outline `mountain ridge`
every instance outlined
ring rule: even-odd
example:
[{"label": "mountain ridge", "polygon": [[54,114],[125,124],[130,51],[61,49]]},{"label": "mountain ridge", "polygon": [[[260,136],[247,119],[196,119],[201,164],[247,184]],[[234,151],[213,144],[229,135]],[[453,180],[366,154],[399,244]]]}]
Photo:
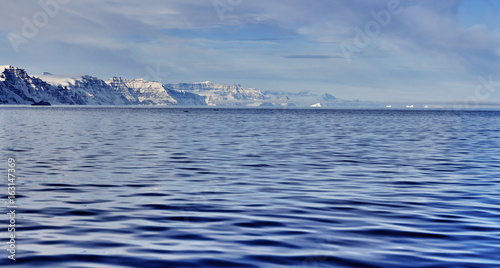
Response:
[{"label": "mountain ridge", "polygon": [[331,94],[325,94],[321,96],[306,92],[296,93],[290,93],[274,91],[263,92],[253,88],[245,88],[240,84],[236,83],[232,85],[217,84],[209,81],[189,83],[163,83],[147,81],[141,78],[135,79],[127,79],[119,77],[113,77],[105,81],[99,78],[87,75],[74,76],[55,75],[45,71],[40,75],[30,75],[23,69],[9,65],[0,65],[0,104],[31,104],[36,102],[45,101],[58,105],[170,105],[193,106],[282,106],[296,106],[296,102],[303,106],[309,106],[320,101],[338,101]]},{"label": "mountain ridge", "polygon": [[[262,92],[254,89],[246,89],[238,84],[232,86],[216,84],[209,82],[170,84],[164,84],[147,81],[141,78],[137,79],[126,79],[118,77],[112,77],[106,81],[89,75],[77,76],[68,76],[54,75],[45,71],[42,75],[30,75],[23,69],[8,65],[2,65],[0,69],[0,104],[29,104],[40,101],[46,101],[56,104],[83,105],[184,105],[188,106],[225,105],[238,105],[240,101],[264,99]],[[204,94],[195,93],[200,92]]]}]

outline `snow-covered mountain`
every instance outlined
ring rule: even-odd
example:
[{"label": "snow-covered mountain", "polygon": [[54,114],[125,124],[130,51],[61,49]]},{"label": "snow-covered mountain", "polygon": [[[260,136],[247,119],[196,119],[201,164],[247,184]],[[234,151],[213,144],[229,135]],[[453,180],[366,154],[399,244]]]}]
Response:
[{"label": "snow-covered mountain", "polygon": [[155,82],[149,82],[142,79],[129,80],[115,77],[105,81],[95,77],[89,76],[64,76],[54,75],[47,73],[37,76],[31,76],[27,74],[25,70],[18,68],[10,66],[0,66],[0,103],[7,104],[29,104],[40,101],[47,101],[53,104],[88,105],[207,105],[204,97],[191,93],[166,89],[162,84]]},{"label": "snow-covered mountain", "polygon": [[178,105],[189,106],[198,106],[203,105],[201,106],[206,106],[207,104],[204,97],[197,94],[192,93],[188,92],[174,90],[167,88],[166,89],[168,93],[168,94],[172,96],[173,98],[177,100]]},{"label": "snow-covered mountain", "polygon": [[130,104],[147,105],[172,105],[195,106],[200,106],[207,105],[204,97],[187,92],[177,91],[165,88],[161,83],[155,82],[150,82],[143,79],[137,79],[131,80],[114,77],[105,82],[109,85],[123,96]]},{"label": "snow-covered mountain", "polygon": [[204,97],[207,104],[212,106],[229,105],[241,105],[248,104],[265,100],[266,96],[261,91],[254,89],[245,89],[240,84],[226,85],[215,84],[207,81],[208,82],[194,83],[164,84],[166,89],[170,90],[193,93]]},{"label": "snow-covered mountain", "polygon": [[348,102],[340,100],[329,94],[317,95],[306,92],[292,93],[268,91],[264,92],[254,89],[246,89],[239,84],[229,85],[222,85],[209,82],[191,83],[165,84],[138,79],[131,80],[114,77],[106,81],[88,75],[80,76],[64,76],[47,73],[31,77],[25,70],[8,65],[9,66],[0,66],[0,104],[30,104],[41,101],[45,101],[54,104],[85,105],[168,105],[201,106],[205,105],[216,106],[308,106],[312,104],[321,102],[322,106],[359,105],[359,103]]},{"label": "snow-covered mountain", "polygon": [[52,85],[36,77],[29,76],[24,70],[9,65],[9,66],[0,66],[0,103],[19,104],[30,104],[34,102],[42,101],[42,100],[57,104],[88,104],[89,93],[84,92],[78,89],[72,90],[68,90],[68,88],[62,85]]},{"label": "snow-covered mountain", "polygon": [[197,83],[168,84],[164,85],[156,82],[150,82],[143,79],[137,79],[131,80],[114,77],[106,81],[90,76],[63,76],[46,73],[36,76],[29,76],[25,70],[18,68],[10,66],[0,66],[0,103],[9,104],[29,104],[40,101],[47,101],[53,104],[88,105],[184,105],[188,106],[217,105],[243,105],[256,102],[261,102],[267,98],[261,91],[253,89],[245,89],[240,84],[228,85],[222,85],[209,82]]},{"label": "snow-covered mountain", "polygon": [[119,92],[129,103],[127,104],[154,105],[174,105],[178,104],[177,100],[172,97],[165,89],[160,83],[154,82],[149,82],[143,79],[137,79],[131,80],[114,77],[107,81],[106,84],[110,86],[115,92]]}]

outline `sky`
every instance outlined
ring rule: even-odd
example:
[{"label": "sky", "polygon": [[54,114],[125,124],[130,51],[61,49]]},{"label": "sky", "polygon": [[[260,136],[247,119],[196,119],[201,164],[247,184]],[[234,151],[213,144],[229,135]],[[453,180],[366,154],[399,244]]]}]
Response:
[{"label": "sky", "polygon": [[500,1],[490,0],[234,0],[38,0],[4,1],[0,13],[0,65],[11,65],[25,69],[33,75],[49,72],[55,74],[79,75],[88,74],[105,80],[114,76],[132,79],[139,78],[166,83],[211,81],[222,84],[238,83],[247,88],[291,92],[307,91],[318,94],[327,93],[343,99],[357,99],[365,101],[422,102],[500,102]]}]

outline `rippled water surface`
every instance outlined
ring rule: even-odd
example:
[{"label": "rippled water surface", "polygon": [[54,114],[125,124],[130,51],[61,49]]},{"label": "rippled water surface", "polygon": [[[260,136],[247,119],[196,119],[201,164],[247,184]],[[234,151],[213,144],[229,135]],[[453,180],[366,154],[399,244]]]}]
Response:
[{"label": "rippled water surface", "polygon": [[[383,267],[500,267],[500,113],[492,111],[474,112],[426,111],[221,109],[51,107],[0,107],[2,161],[4,173],[3,199],[7,184],[7,157],[14,157],[17,162],[17,253],[15,261],[9,260],[5,242],[0,254],[0,267]],[[7,243],[7,216],[2,213],[1,239]]]}]

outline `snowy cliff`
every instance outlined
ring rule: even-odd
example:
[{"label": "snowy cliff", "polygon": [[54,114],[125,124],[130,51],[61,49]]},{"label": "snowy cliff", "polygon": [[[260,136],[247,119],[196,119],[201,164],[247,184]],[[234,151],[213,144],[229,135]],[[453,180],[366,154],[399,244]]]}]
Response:
[{"label": "snowy cliff", "polygon": [[37,76],[31,76],[27,74],[25,70],[8,65],[9,66],[0,66],[0,103],[5,104],[29,104],[40,101],[47,101],[53,104],[88,105],[207,105],[204,97],[192,93],[167,89],[162,84],[155,82],[149,82],[142,79],[137,79],[131,80],[114,77],[107,81],[91,76],[64,76],[54,75],[47,73]]},{"label": "snowy cliff", "polygon": [[214,105],[236,105],[264,100],[265,96],[260,91],[253,89],[246,89],[237,84],[231,86],[215,84],[210,82],[198,83],[169,84],[163,85],[156,82],[150,82],[143,79],[135,79],[131,80],[114,77],[106,81],[88,75],[80,76],[64,76],[47,73],[36,76],[30,76],[22,69],[8,65],[0,67],[0,103],[7,104],[29,104],[40,101],[47,101],[53,104],[90,105],[178,105],[193,106]]},{"label": "snowy cliff", "polygon": [[253,89],[244,89],[240,84],[228,85],[222,85],[209,82],[203,82],[199,83],[190,83],[170,84],[166,84],[165,87],[169,90],[182,91],[196,94],[204,97],[207,104],[212,106],[225,105],[237,105],[265,100],[266,98],[261,91]]},{"label": "snowy cliff", "polygon": [[19,104],[29,104],[44,100],[56,104],[86,104],[87,94],[79,90],[69,90],[63,86],[59,85],[59,86],[52,85],[36,77],[31,77],[22,69],[11,66],[0,66],[0,103]]},{"label": "snowy cliff", "polygon": [[114,91],[118,93],[125,98],[128,102],[128,104],[151,105],[174,105],[178,104],[177,100],[172,97],[165,89],[160,83],[154,82],[149,82],[143,79],[137,79],[131,80],[114,77],[106,82]]},{"label": "snowy cliff", "polygon": [[[52,104],[87,105],[171,105],[194,106],[257,106],[261,105],[274,106],[294,106],[292,102],[299,101],[303,96],[296,100],[291,100],[294,94],[268,92],[264,93],[255,89],[246,89],[239,84],[229,85],[222,85],[209,82],[191,83],[163,84],[156,82],[150,82],[143,79],[135,79],[131,80],[118,77],[114,77],[106,81],[88,75],[80,76],[64,76],[47,73],[31,77],[25,70],[8,65],[0,67],[0,104],[30,104],[41,101],[46,101]],[[326,94],[322,99],[329,101],[334,101],[335,97]]]}]

